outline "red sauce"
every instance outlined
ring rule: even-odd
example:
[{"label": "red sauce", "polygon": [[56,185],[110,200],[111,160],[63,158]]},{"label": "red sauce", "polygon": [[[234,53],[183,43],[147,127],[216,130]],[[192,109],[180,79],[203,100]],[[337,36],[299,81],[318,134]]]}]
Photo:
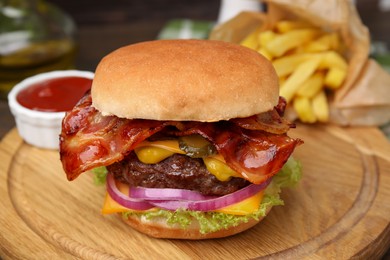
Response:
[{"label": "red sauce", "polygon": [[47,112],[59,112],[71,110],[85,93],[91,88],[92,80],[87,78],[72,76],[71,77],[53,78],[55,79],[46,80],[32,85],[22,90],[17,96],[17,101],[23,106],[30,109]]}]

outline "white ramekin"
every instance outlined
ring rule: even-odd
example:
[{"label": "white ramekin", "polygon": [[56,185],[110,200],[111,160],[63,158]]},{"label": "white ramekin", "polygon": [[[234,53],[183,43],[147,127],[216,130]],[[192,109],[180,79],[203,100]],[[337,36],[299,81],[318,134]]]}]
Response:
[{"label": "white ramekin", "polygon": [[14,117],[19,134],[25,141],[27,143],[40,148],[53,149],[59,149],[59,136],[61,129],[62,120],[66,112],[43,112],[29,109],[19,104],[16,98],[20,91],[36,83],[44,81],[49,79],[73,76],[89,78],[92,79],[94,75],[94,72],[74,70],[65,70],[63,71],[54,71],[35,75],[26,79],[15,85],[8,95],[8,102],[10,110]]}]

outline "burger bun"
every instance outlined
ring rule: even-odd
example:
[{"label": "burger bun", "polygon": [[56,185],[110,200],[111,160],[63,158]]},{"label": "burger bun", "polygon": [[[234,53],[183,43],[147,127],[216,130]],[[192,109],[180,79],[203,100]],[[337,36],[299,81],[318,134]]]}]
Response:
[{"label": "burger bun", "polygon": [[278,78],[271,62],[255,51],[239,45],[220,41],[202,40],[157,40],[125,46],[105,56],[97,67],[91,90],[93,106],[104,115],[114,115],[122,118],[135,119],[140,119],[211,122],[249,116],[271,110],[278,102],[279,95]]},{"label": "burger bun", "polygon": [[[181,228],[179,224],[169,225],[165,218],[156,219],[150,220],[143,216],[132,215],[127,217],[122,217],[123,221],[134,229],[149,236],[157,238],[174,239],[197,240],[220,238],[231,236],[245,231],[246,230],[251,228],[263,220],[264,217],[256,219],[251,218],[246,222],[241,222],[239,225],[230,227],[226,229],[222,229],[217,231],[204,234],[200,232],[199,222],[194,218],[189,227],[185,228]],[[267,208],[266,216],[268,213],[272,207]]]}]

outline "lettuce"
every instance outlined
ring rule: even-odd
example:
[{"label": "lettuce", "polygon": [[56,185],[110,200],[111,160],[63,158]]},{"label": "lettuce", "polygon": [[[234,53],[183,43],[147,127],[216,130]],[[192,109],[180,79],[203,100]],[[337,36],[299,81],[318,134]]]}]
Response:
[{"label": "lettuce", "polygon": [[101,166],[93,169],[92,172],[94,175],[94,181],[95,185],[102,186],[100,185],[105,185],[106,181],[107,172],[108,172],[105,166]]},{"label": "lettuce", "polygon": [[146,218],[147,220],[160,219],[162,218],[166,220],[169,225],[178,225],[184,229],[190,226],[194,219],[198,221],[200,226],[200,233],[205,234],[238,225],[243,222],[245,223],[252,219],[257,220],[265,216],[267,211],[270,207],[284,204],[282,199],[280,197],[281,188],[290,187],[295,187],[301,178],[301,164],[290,156],[290,158],[281,170],[281,171],[274,176],[272,181],[265,191],[265,194],[261,203],[257,211],[248,215],[241,216],[228,214],[217,212],[208,212],[192,211],[181,209],[174,211],[160,209],[153,211],[143,212],[129,211],[122,214],[124,218],[135,215],[141,218]]},{"label": "lettuce", "polygon": [[265,195],[257,211],[251,214],[243,216],[227,214],[218,212],[208,212],[192,211],[181,209],[174,211],[170,211],[162,209],[142,213],[133,211],[125,212],[121,215],[125,218],[135,215],[140,218],[144,217],[148,220],[159,219],[164,218],[169,225],[178,225],[185,230],[191,224],[194,219],[198,221],[200,228],[200,232],[204,234],[217,231],[223,229],[227,229],[233,226],[237,226],[241,223],[246,223],[252,218],[257,220],[265,216],[268,208],[272,206],[283,205],[283,201],[277,196]]},{"label": "lettuce", "polygon": [[274,176],[272,181],[269,185],[265,191],[265,194],[268,194],[276,196],[280,193],[282,188],[293,187],[295,187],[300,180],[302,176],[301,171],[301,167],[302,169],[300,162],[296,160],[292,157],[290,157],[281,170]]}]

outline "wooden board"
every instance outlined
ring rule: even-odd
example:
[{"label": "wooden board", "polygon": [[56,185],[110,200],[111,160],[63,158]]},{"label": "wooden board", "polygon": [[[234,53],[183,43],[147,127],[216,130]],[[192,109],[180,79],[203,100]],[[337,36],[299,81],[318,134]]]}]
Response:
[{"label": "wooden board", "polygon": [[299,186],[294,189],[285,190],[282,195],[286,206],[274,207],[266,219],[255,227],[241,234],[228,238],[200,241],[161,240],[148,237],[131,229],[115,215],[100,215],[105,188],[95,186],[89,173],[81,175],[76,181],[68,182],[62,170],[57,152],[39,149],[25,144],[14,129],[0,143],[0,202],[0,256],[5,259],[112,259],[121,258],[144,259],[243,259],[259,257],[305,259],[344,259],[354,257],[365,259],[378,258],[386,252],[390,245],[390,144],[377,128],[341,128],[333,126],[300,126],[289,135],[305,139],[305,144],[296,150],[295,157],[302,162],[304,176]]}]

